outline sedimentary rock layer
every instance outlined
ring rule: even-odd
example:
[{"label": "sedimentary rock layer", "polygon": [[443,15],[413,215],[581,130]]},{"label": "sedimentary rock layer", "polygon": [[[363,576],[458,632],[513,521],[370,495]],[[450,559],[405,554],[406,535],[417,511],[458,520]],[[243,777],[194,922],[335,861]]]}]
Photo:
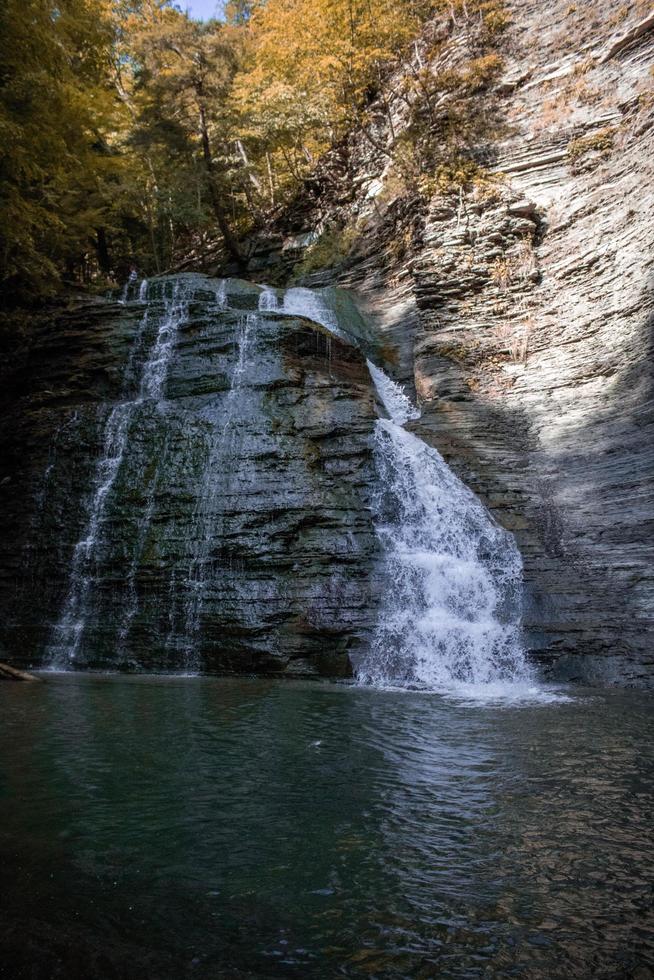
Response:
[{"label": "sedimentary rock layer", "polygon": [[[199,279],[185,318],[180,322],[161,398],[144,398],[131,406],[126,447],[102,512],[93,553],[82,570],[91,580],[74,620],[84,619],[74,665],[104,667],[348,673],[349,661],[374,617],[370,580],[376,547],[369,506],[371,453],[369,438],[376,415],[374,394],[363,355],[313,322],[257,309],[260,290],[235,281],[228,285],[226,309],[216,309],[209,283]],[[146,306],[140,302],[84,304],[43,324],[23,369],[10,376],[3,397],[2,567],[2,642],[5,658],[16,664],[43,664],[58,641],[54,631],[67,597],[74,549],[84,535],[111,411],[139,391],[139,374],[155,341],[164,308],[155,295]],[[66,663],[66,650],[58,649],[56,661]]]}]

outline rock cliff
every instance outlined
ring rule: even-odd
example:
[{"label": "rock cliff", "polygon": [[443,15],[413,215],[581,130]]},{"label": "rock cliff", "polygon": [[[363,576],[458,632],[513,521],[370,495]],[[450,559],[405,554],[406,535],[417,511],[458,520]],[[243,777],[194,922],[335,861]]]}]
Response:
[{"label": "rock cliff", "polygon": [[[654,681],[654,464],[652,376],[654,193],[654,18],[642,2],[626,7],[555,0],[544,8],[531,0],[509,0],[510,23],[500,42],[503,72],[475,96],[477,114],[494,121],[478,138],[483,178],[420,195],[398,186],[392,150],[408,122],[400,69],[388,82],[382,105],[370,109],[374,138],[356,132],[322,161],[312,184],[269,233],[252,241],[248,275],[269,282],[339,283],[354,296],[366,323],[358,328],[361,348],[417,396],[422,417],[409,425],[434,447],[518,540],[526,572],[525,633],[530,653],[555,678],[651,685]],[[342,673],[368,636],[374,617],[376,539],[370,516],[370,439],[376,404],[362,354],[354,345],[328,337],[318,324],[278,311],[256,312],[261,289],[233,282],[227,308],[216,311],[214,283],[207,279],[193,295],[161,398],[139,397],[139,379],[164,311],[155,304],[149,321],[138,302],[80,305],[41,325],[28,360],[13,365],[3,391],[3,449],[2,636],[6,659],[30,665],[52,644],[70,585],[70,562],[88,538],[89,510],[106,455],[112,486],[69,618],[83,599],[87,610],[78,662],[129,666],[180,667],[196,654],[207,669]],[[430,25],[415,47],[416,65],[437,72],[455,64],[476,46],[474,23],[447,17]],[[321,269],[302,260],[326,228],[352,231],[349,247]],[[116,408],[127,400],[130,449],[115,473],[110,450],[125,419]]]},{"label": "rock cliff", "polygon": [[[481,98],[495,121],[495,136],[479,147],[488,180],[419,200],[396,191],[390,150],[401,133],[406,106],[392,94],[402,75],[389,81],[392,125],[377,113],[374,144],[386,143],[385,154],[358,133],[322,166],[330,186],[294,212],[282,247],[262,275],[279,274],[281,256],[298,254],[325,227],[349,225],[358,235],[347,257],[323,273],[315,270],[306,282],[334,279],[352,289],[375,327],[379,359],[396,378],[415,387],[422,410],[419,431],[486,502],[501,523],[515,532],[524,558],[527,593],[525,623],[530,651],[556,677],[651,685],[654,675],[654,460],[652,382],[654,191],[654,18],[644,3],[617,9],[611,4],[510,0],[510,23],[501,43],[503,74]],[[439,28],[445,41],[431,71],[452,63],[471,45],[471,25],[447,23]],[[260,253],[253,258],[253,270],[266,264]]]},{"label": "rock cliff", "polygon": [[[317,323],[275,311],[258,311],[261,288],[231,280],[221,296],[222,284],[200,277],[179,277],[186,287],[182,315],[170,320],[172,281],[151,283],[149,299],[79,305],[43,323],[22,366],[11,372],[2,393],[4,477],[0,486],[5,529],[1,546],[2,645],[12,663],[135,668],[344,674],[375,614],[370,592],[377,543],[370,517],[370,435],[376,415],[374,392],[365,361],[355,346],[332,336]],[[167,344],[174,354],[162,371]],[[159,387],[151,383],[157,370],[161,375]]]}]

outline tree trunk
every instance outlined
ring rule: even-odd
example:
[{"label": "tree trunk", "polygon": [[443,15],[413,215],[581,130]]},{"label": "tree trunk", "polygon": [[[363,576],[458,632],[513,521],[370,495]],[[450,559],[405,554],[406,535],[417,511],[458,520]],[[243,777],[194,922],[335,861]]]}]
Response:
[{"label": "tree trunk", "polygon": [[203,156],[211,204],[228,253],[240,266],[244,263],[235,237],[230,227],[216,186],[215,175],[207,124],[205,106],[198,92],[198,103],[200,122],[200,128]]},{"label": "tree trunk", "polygon": [[269,185],[271,202],[272,206],[276,205],[275,204],[275,192],[273,174],[271,164],[270,156],[268,152],[266,152],[266,157],[267,169]]},{"label": "tree trunk", "polygon": [[96,251],[99,268],[103,274],[108,275],[111,270],[111,263],[106,236],[105,228],[101,226],[96,229]]}]

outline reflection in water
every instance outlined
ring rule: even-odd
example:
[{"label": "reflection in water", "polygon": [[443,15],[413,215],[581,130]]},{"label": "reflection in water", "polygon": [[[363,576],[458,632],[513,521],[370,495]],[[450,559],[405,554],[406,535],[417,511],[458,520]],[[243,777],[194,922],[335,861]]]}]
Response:
[{"label": "reflection in water", "polygon": [[651,906],[653,874],[651,700],[631,692],[595,693],[552,704],[508,706],[469,705],[425,694],[267,681],[71,676],[44,684],[2,689],[0,843],[5,860],[0,876],[5,916],[0,927],[1,977],[222,977],[607,977],[647,976],[654,963]]}]

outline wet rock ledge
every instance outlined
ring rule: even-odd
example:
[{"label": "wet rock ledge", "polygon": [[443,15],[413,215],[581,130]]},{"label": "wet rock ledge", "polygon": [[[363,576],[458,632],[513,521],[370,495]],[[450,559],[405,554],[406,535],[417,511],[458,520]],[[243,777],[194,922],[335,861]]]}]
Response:
[{"label": "wet rock ledge", "polygon": [[[98,530],[82,635],[74,666],[117,669],[182,670],[191,665],[207,671],[347,675],[374,617],[371,586],[377,547],[370,516],[370,435],[376,415],[374,394],[362,354],[311,321],[274,312],[257,312],[260,288],[235,281],[230,284],[226,310],[216,309],[208,279],[206,294],[200,283],[176,339],[162,400],[144,399],[132,412],[126,448]],[[4,384],[0,429],[0,503],[4,526],[0,546],[0,642],[4,659],[16,667],[43,665],[51,655],[52,631],[66,597],[73,553],[87,523],[90,498],[112,406],[138,393],[138,378],[163,312],[160,304],[133,302],[100,301],[78,306],[43,321],[34,336],[29,355],[14,365]],[[197,601],[198,569],[202,580],[202,602]]]}]

